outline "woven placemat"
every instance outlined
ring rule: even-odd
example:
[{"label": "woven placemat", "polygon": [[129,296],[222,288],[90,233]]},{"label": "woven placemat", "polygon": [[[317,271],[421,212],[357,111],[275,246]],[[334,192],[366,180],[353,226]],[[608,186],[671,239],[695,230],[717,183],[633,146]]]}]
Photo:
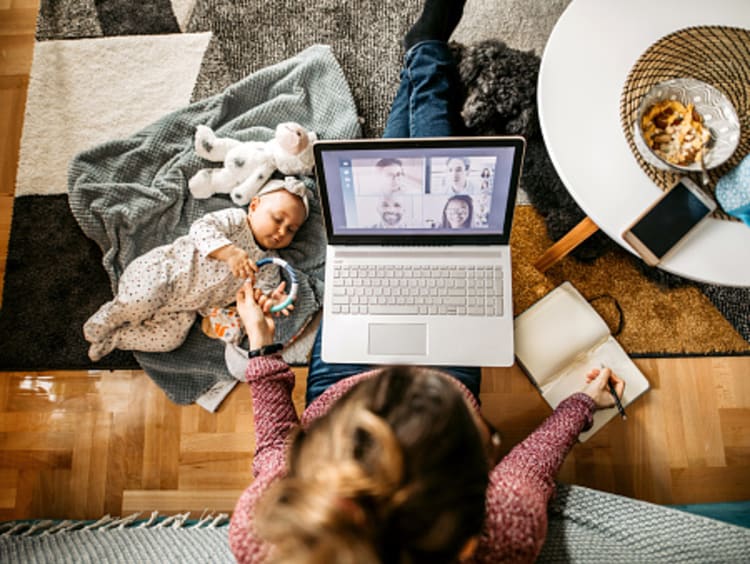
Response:
[{"label": "woven placemat", "polygon": [[[735,152],[724,164],[709,171],[712,189],[718,179],[738,164],[750,151],[750,30],[721,26],[699,26],[682,29],[665,36],[653,44],[640,56],[627,77],[620,100],[620,111],[621,125],[629,146],[639,165],[654,182],[663,190],[673,185],[685,173],[664,171],[646,162],[636,147],[633,138],[633,127],[641,99],[655,84],[675,78],[693,78],[710,84],[724,93],[734,105],[740,121],[740,142]],[[731,220],[735,219],[718,211],[715,217]],[[691,173],[696,181],[700,186],[700,173]]]}]

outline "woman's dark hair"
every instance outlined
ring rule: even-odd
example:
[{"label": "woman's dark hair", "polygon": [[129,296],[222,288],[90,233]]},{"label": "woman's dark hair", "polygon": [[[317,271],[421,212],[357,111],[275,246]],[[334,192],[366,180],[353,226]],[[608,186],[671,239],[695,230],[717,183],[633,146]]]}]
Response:
[{"label": "woman's dark hair", "polygon": [[393,367],[357,384],[335,403],[328,413],[294,436],[290,448],[288,473],[268,489],[261,499],[254,525],[259,535],[273,545],[273,557],[285,562],[323,562],[332,554],[337,562],[437,563],[455,561],[463,545],[482,528],[489,466],[482,440],[470,408],[457,385],[447,376],[425,369]]},{"label": "woman's dark hair", "polygon": [[442,217],[442,228],[450,228],[452,227],[447,218],[447,210],[450,203],[454,201],[457,201],[465,203],[468,209],[468,214],[466,218],[458,228],[462,228],[471,227],[473,215],[473,201],[470,195],[463,194],[457,194],[449,197],[444,206]]}]

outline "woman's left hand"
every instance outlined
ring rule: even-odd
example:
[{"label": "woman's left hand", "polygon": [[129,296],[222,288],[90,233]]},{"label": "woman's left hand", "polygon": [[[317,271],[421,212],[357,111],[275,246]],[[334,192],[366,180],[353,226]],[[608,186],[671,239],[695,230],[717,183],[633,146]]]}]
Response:
[{"label": "woman's left hand", "polygon": [[[263,308],[264,313],[270,314],[270,309],[275,305],[283,303],[287,299],[288,295],[285,291],[286,282],[282,281],[273,291],[264,303]],[[277,317],[281,315],[288,316],[294,309],[294,305],[292,302],[282,310],[273,314]]]}]

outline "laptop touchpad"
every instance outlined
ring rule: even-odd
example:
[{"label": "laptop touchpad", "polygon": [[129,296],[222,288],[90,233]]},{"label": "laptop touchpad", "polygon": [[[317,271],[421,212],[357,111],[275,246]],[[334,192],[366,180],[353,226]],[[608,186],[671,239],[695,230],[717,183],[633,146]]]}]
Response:
[{"label": "laptop touchpad", "polygon": [[369,354],[376,355],[426,355],[427,341],[427,331],[426,324],[413,323],[407,324],[385,323],[370,323],[369,328],[369,340],[368,344]]}]

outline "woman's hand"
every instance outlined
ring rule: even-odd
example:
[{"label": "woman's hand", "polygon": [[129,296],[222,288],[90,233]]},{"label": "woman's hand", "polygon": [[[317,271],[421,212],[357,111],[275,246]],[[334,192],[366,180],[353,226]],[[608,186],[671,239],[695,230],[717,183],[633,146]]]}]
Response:
[{"label": "woman's hand", "polygon": [[[269,314],[271,308],[275,305],[283,303],[287,298],[288,296],[285,290],[286,281],[282,281],[273,291],[270,295],[268,300],[264,303],[263,309],[264,313]],[[281,315],[288,316],[294,309],[293,303],[292,303],[282,310],[273,314],[277,317]]]},{"label": "woman's hand", "polygon": [[623,391],[624,393],[625,382],[617,376],[607,367],[602,369],[592,369],[586,376],[587,384],[582,391],[590,397],[596,405],[597,409],[602,409],[614,406],[615,402],[607,382],[611,381],[613,385],[618,398],[622,399]]},{"label": "woman's hand", "polygon": [[269,311],[272,305],[270,297],[263,294],[261,290],[253,287],[253,283],[248,280],[239,290],[236,297],[237,310],[243,322],[249,341],[251,350],[274,343],[275,322]]}]

